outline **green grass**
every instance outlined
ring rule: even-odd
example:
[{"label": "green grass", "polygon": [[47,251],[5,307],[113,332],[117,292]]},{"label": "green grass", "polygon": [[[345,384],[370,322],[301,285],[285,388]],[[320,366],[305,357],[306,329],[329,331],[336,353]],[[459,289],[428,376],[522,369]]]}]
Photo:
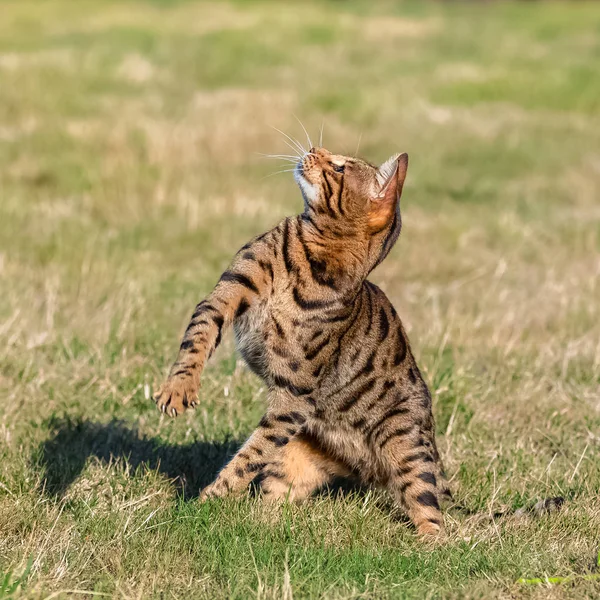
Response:
[{"label": "green grass", "polygon": [[[599,581],[578,576],[595,574],[600,540],[600,126],[600,7],[594,3],[303,2],[39,2],[2,1],[0,5],[0,597],[235,598],[600,598]],[[228,338],[205,373],[199,410],[172,421],[159,415],[149,397],[170,366],[192,307],[210,290],[237,248],[302,206],[290,174],[267,177],[278,168],[257,154],[288,150],[274,126],[300,138],[299,115],[316,139],[323,120],[325,146],[343,152],[380,160],[397,151],[409,151],[411,165],[403,199],[404,231],[398,246],[373,275],[400,311],[433,394],[440,446],[459,501],[475,515],[452,512],[447,515],[448,540],[442,545],[424,545],[382,493],[340,486],[302,505],[268,509],[256,498],[198,504],[197,494],[260,419],[265,399],[261,383],[241,365]],[[561,514],[536,520],[491,519],[492,514],[560,494],[567,499]],[[553,586],[518,583],[519,578],[575,577]]]}]

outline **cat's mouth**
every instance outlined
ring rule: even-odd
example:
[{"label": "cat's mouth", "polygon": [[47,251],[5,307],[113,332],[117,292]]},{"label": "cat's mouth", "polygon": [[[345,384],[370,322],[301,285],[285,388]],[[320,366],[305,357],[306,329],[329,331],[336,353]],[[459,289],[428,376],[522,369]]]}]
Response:
[{"label": "cat's mouth", "polygon": [[314,201],[317,196],[317,186],[309,181],[306,176],[304,166],[306,155],[299,160],[294,170],[294,178],[300,188],[300,189],[305,200]]}]

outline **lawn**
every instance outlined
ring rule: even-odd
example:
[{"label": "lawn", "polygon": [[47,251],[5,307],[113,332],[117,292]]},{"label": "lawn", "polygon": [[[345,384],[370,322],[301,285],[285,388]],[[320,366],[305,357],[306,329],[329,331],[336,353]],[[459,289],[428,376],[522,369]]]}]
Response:
[{"label": "lawn", "polygon": [[[346,598],[600,598],[600,581],[582,577],[595,573],[600,541],[600,9],[599,3],[457,3],[337,1],[322,2],[0,1],[0,597],[41,599],[69,597],[257,599]],[[403,319],[432,394],[440,447],[457,500],[469,511],[451,510],[446,516],[448,539],[444,544],[424,544],[382,493],[342,484],[302,504],[269,509],[256,497],[199,504],[198,493],[258,422],[265,406],[265,390],[238,358],[229,336],[206,369],[199,407],[174,421],[158,413],[150,397],[170,366],[192,309],[210,290],[239,246],[302,208],[301,196],[285,166],[260,155],[289,151],[280,130],[299,138],[304,135],[295,114],[329,149],[378,161],[405,150],[412,160],[403,197],[404,230],[397,247],[371,277],[389,295]],[[550,496],[565,497],[560,513],[539,518],[493,517]],[[520,577],[574,576],[570,582],[552,585],[522,584]]]}]

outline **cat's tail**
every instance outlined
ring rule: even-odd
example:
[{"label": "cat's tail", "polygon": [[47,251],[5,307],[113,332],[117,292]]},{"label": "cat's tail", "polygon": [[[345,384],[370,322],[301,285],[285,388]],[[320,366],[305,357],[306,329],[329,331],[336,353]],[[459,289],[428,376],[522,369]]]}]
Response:
[{"label": "cat's tail", "polygon": [[[527,516],[538,517],[557,512],[561,509],[565,501],[564,497],[557,496],[557,497],[546,498],[536,503],[535,505],[522,507],[516,510],[512,514],[516,517],[525,517]],[[508,511],[509,515],[510,511]]]},{"label": "cat's tail", "polygon": [[510,509],[488,513],[473,510],[457,502],[450,505],[449,510],[458,512],[467,516],[484,516],[493,519],[512,517],[517,519],[528,518],[536,518],[555,513],[561,509],[565,502],[565,498],[559,496],[555,497],[550,497],[539,501],[533,505],[523,506],[516,509]]}]

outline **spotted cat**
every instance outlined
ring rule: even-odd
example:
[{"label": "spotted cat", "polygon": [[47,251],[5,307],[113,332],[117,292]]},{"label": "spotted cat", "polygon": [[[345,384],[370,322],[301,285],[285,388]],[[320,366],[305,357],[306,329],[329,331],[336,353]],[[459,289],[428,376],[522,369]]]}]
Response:
[{"label": "spotted cat", "polygon": [[439,501],[450,494],[435,440],[431,396],[415,361],[401,319],[383,291],[366,279],[374,268],[386,258],[401,231],[400,198],[408,167],[408,154],[395,155],[378,167],[356,158],[333,154],[323,148],[311,148],[296,164],[294,174],[305,202],[302,214],[288,218],[243,246],[208,297],[197,305],[182,341],[177,359],[155,399],[160,410],[172,416],[197,405],[201,372],[229,326],[233,323],[238,349],[250,368],[263,379],[268,389],[268,408],[254,433],[202,494],[204,498],[242,492],[259,473],[265,498],[303,499],[337,476],[355,475],[364,483],[385,487],[399,505],[403,507],[421,535],[438,535],[444,530]]}]

